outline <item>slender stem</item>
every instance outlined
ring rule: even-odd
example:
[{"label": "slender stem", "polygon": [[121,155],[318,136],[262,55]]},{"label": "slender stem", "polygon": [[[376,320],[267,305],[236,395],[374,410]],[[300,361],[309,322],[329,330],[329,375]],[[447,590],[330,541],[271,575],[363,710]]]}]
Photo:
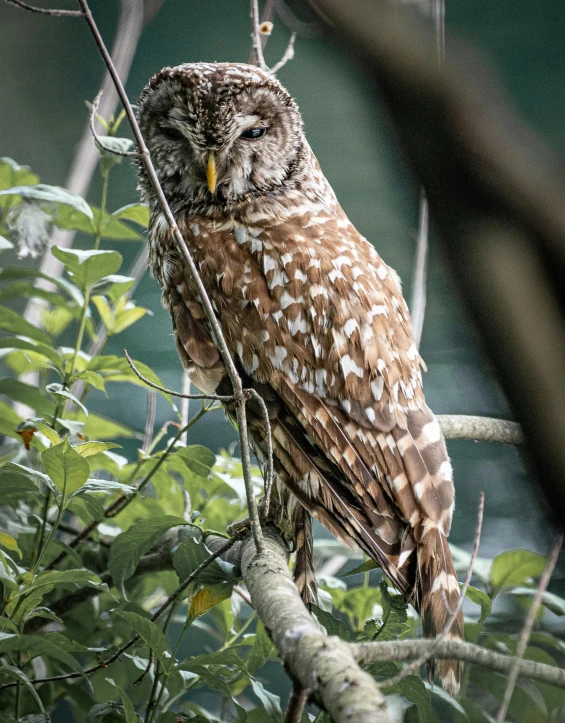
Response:
[{"label": "slender stem", "polygon": [[104,62],[111,76],[124,108],[139,150],[139,157],[151,184],[157,200],[179,252],[185,263],[190,277],[194,283],[214,339],[226,368],[227,373],[232,385],[238,413],[239,432],[242,451],[243,474],[249,508],[249,515],[257,551],[263,550],[263,536],[253,491],[245,412],[243,401],[243,391],[242,382],[229,349],[220,324],[194,261],[173,215],[160,183],[146,143],[122,82],[90,10],[87,0],[77,0]]},{"label": "slender stem", "polygon": [[512,667],[509,672],[507,684],[501,706],[496,719],[497,723],[503,723],[506,718],[506,716],[520,671],[521,662],[524,656],[541,602],[550,580],[558,558],[563,542],[563,536],[561,533],[555,540],[552,546],[545,569],[541,577],[533,600],[521,633],[518,642],[515,659]]},{"label": "slender stem", "polygon": [[93,250],[98,250],[102,235],[102,227],[106,210],[108,187],[109,173],[109,169],[102,169],[102,186],[101,197],[100,214],[94,239]]},{"label": "slender stem", "polygon": [[58,514],[56,520],[52,526],[44,546],[42,548],[39,553],[36,561],[33,567],[32,571],[35,576],[39,570],[40,565],[45,553],[46,552],[61,521],[63,515],[64,509],[63,498],[64,500],[64,495],[60,499]]}]

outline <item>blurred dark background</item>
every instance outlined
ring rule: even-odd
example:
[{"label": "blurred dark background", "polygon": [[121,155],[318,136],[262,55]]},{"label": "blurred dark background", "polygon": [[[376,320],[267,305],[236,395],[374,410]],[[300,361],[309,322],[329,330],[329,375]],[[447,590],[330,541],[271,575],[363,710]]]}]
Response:
[{"label": "blurred dark background", "polygon": [[[362,71],[320,34],[298,37],[295,57],[278,75],[299,104],[304,117],[307,137],[350,219],[400,275],[409,299],[418,215],[418,190],[404,167],[387,119],[375,103]],[[0,154],[32,167],[45,183],[63,185],[88,114],[85,101],[93,99],[101,86],[103,67],[87,27],[79,20],[32,15],[0,2]],[[565,28],[565,7],[557,0],[542,0],[535,4],[505,0],[446,1],[447,32],[478,49],[492,66],[516,110],[559,155],[565,141],[565,112],[563,32]],[[524,547],[545,553],[551,536],[540,498],[516,449],[504,446],[462,441],[448,443],[456,475],[457,503],[451,541],[469,550],[473,540],[479,491],[486,492],[485,517],[480,555],[490,557],[506,549]],[[428,403],[437,413],[511,416],[502,392],[480,354],[475,335],[463,311],[432,237],[428,281],[428,304],[421,350],[429,369],[424,380]],[[250,47],[249,3],[245,0],[167,0],[141,37],[126,88],[134,101],[147,81],[160,67],[194,61],[248,61]],[[167,384],[179,389],[182,374],[172,338],[169,316],[161,309],[157,284],[146,275],[135,293],[136,302],[154,311],[106,352],[119,354],[125,345],[132,356],[149,364]],[[146,409],[146,393],[115,385],[110,403],[98,392],[90,407],[143,431]],[[228,446],[236,436],[219,411],[204,418],[190,433],[190,440],[216,449]],[[137,200],[135,172],[128,162],[112,171],[109,210]],[[91,7],[107,43],[111,44],[117,18],[117,2],[91,0]],[[282,55],[290,32],[278,21],[265,53],[271,65]],[[107,242],[125,255],[124,274],[140,248],[137,243]],[[92,203],[99,204],[100,180],[96,174],[87,197]],[[172,416],[169,408],[159,400],[157,426]]]}]

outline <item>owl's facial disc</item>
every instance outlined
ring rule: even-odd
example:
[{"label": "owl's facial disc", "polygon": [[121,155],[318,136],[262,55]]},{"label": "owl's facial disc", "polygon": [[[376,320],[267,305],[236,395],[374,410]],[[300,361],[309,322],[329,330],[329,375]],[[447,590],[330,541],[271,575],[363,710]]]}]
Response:
[{"label": "owl's facial disc", "polygon": [[176,68],[166,68],[152,79],[142,95],[138,109],[142,129],[166,193],[172,188],[175,202],[208,203],[223,207],[246,196],[274,192],[291,176],[303,141],[301,118],[295,103],[276,79],[265,75],[255,67],[237,64],[187,64]]}]

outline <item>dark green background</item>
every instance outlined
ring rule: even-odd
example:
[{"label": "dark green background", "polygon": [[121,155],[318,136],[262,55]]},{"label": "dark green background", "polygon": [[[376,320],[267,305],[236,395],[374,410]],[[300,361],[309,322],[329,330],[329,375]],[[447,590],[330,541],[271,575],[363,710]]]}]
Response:
[{"label": "dark green background", "polygon": [[[309,140],[341,202],[357,227],[373,242],[385,260],[400,272],[409,299],[417,219],[418,193],[404,167],[385,118],[372,104],[371,93],[361,74],[342,52],[320,37],[297,39],[295,59],[282,70],[279,77],[300,104]],[[88,112],[83,101],[93,99],[101,85],[102,65],[88,30],[80,20],[35,16],[0,3],[0,155],[7,155],[39,172],[42,182],[63,185]],[[565,137],[564,47],[565,11],[560,0],[538,0],[537,4],[509,0],[447,0],[447,30],[480,50],[493,67],[516,109],[559,154]],[[536,489],[531,485],[519,454],[514,448],[468,442],[450,442],[449,447],[454,465],[458,501],[451,540],[469,549],[474,533],[479,490],[486,492],[486,514],[480,553],[486,557],[516,546],[546,551],[550,533]],[[432,239],[428,307],[421,351],[430,369],[424,380],[428,399],[435,412],[509,416],[507,403],[478,350],[477,342]],[[248,3],[243,0],[168,0],[142,36],[126,88],[134,101],[149,77],[161,67],[189,61],[246,61],[250,49]],[[118,354],[125,345],[132,355],[151,365],[168,385],[180,386],[180,367],[171,337],[169,319],[160,306],[157,284],[146,276],[136,294],[136,301],[155,312],[124,334],[109,351]],[[118,385],[109,404],[99,393],[92,405],[105,414],[111,413],[141,431],[145,417],[145,393]],[[191,429],[191,439],[217,448],[235,437],[218,412]],[[136,200],[135,174],[126,163],[112,173],[109,205],[113,208]],[[109,45],[116,22],[116,3],[110,0],[92,0],[91,6]],[[289,32],[278,24],[266,55],[272,63],[281,56]],[[119,244],[128,266],[138,249],[137,244]],[[96,177],[87,198],[94,203],[99,203],[100,183]],[[170,414],[164,404],[158,408],[158,424]]]}]

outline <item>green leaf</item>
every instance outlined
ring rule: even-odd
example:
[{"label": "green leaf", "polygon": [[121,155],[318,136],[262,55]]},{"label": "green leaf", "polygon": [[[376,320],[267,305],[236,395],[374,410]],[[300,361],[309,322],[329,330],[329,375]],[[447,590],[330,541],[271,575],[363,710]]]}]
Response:
[{"label": "green leaf", "polygon": [[311,610],[315,615],[318,621],[325,629],[328,635],[334,635],[347,642],[351,642],[351,636],[344,623],[340,620],[336,618],[330,613],[323,610],[312,603]]},{"label": "green leaf", "polygon": [[[542,604],[548,609],[555,614],[561,616],[565,615],[565,600],[555,594],[547,592],[542,593]],[[534,598],[537,593],[536,589],[519,587],[509,591],[509,594],[518,597]]]},{"label": "green leaf", "polygon": [[47,714],[42,701],[36,691],[34,686],[29,679],[20,669],[7,665],[0,666],[0,673],[9,677],[23,684],[31,694],[44,716],[46,721],[50,720]]},{"label": "green leaf", "polygon": [[193,596],[188,613],[188,619],[191,622],[213,609],[217,605],[231,596],[232,589],[232,585],[227,583],[222,583],[203,588]]},{"label": "green leaf", "polygon": [[0,532],[0,545],[9,550],[17,553],[20,558],[23,556],[18,546],[16,539],[10,535],[6,533]]},{"label": "green leaf", "polygon": [[118,703],[114,701],[105,701],[105,702],[93,705],[88,712],[86,718],[86,723],[93,723],[97,718],[109,716],[110,720],[116,721],[116,715],[113,714],[119,714],[123,707]]},{"label": "green leaf", "polygon": [[264,686],[258,681],[254,679],[251,679],[251,683],[254,694],[258,697],[267,714],[271,717],[271,720],[278,721],[282,721],[282,713],[280,705],[280,697],[275,695],[264,688]]},{"label": "green leaf", "polygon": [[25,475],[1,469],[0,472],[0,498],[3,503],[11,505],[22,499],[39,496],[41,493],[36,484]]},{"label": "green leaf", "polygon": [[167,650],[168,645],[164,634],[158,626],[150,620],[136,613],[120,610],[115,610],[114,613],[128,622],[159,659],[163,664],[166,660],[164,655]]},{"label": "green leaf", "polygon": [[403,695],[408,701],[415,704],[417,708],[423,723],[427,722],[431,714],[431,696],[422,680],[413,674],[405,678],[395,685],[386,688],[386,696],[396,693]]},{"label": "green leaf", "polygon": [[55,305],[61,305],[67,303],[66,298],[60,294],[55,292],[46,290],[35,285],[29,280],[16,281],[4,286],[0,291],[0,304],[7,300],[11,300],[19,298],[39,298]]},{"label": "green leaf", "polygon": [[82,213],[91,219],[92,212],[87,202],[79,196],[70,192],[64,188],[42,184],[24,185],[14,187],[0,191],[0,196],[5,195],[17,195],[27,199],[62,204],[73,207],[77,211]]},{"label": "green leaf", "polygon": [[178,452],[188,468],[197,475],[205,478],[209,476],[216,462],[216,456],[209,448],[199,445],[193,445],[179,449]]},{"label": "green leaf", "polygon": [[116,314],[116,318],[112,333],[116,335],[135,323],[148,313],[150,313],[148,309],[130,304],[130,308],[126,308],[122,311]]},{"label": "green leaf", "polygon": [[111,679],[107,678],[106,680],[118,690],[121,696],[126,722],[127,723],[138,723],[139,718],[135,711],[133,704],[131,700],[123,689],[119,686]]},{"label": "green leaf", "polygon": [[[189,538],[179,545],[173,556],[173,564],[178,574],[181,581],[187,579],[191,573],[212,554],[203,543],[199,543],[193,538]],[[234,583],[239,579],[234,570],[234,565],[218,558],[208,565],[197,577],[198,582],[204,585],[213,585],[227,582]]]},{"label": "green leaf", "polygon": [[52,362],[56,368],[60,369],[61,360],[59,355],[52,346],[45,344],[13,337],[0,339],[0,349],[15,349],[29,351],[35,354],[39,354],[44,356]]},{"label": "green leaf", "polygon": [[122,255],[115,251],[84,251],[76,249],[63,249],[54,245],[51,250],[53,255],[64,264],[67,271],[72,277],[77,286],[84,292],[92,290],[96,283],[107,276],[116,273],[122,264]]},{"label": "green leaf", "polygon": [[127,530],[116,537],[110,549],[108,568],[115,585],[121,590],[125,597],[123,586],[125,581],[129,579],[133,574],[141,557],[153,546],[166,531],[173,527],[187,524],[183,518],[172,516],[160,516],[141,520],[133,525]]},{"label": "green leaf", "polygon": [[43,571],[39,572],[31,584],[22,591],[27,593],[33,590],[38,589],[47,585],[54,587],[60,585],[77,585],[90,587],[98,590],[102,592],[108,592],[108,586],[100,580],[98,576],[90,570],[84,569],[73,569],[61,571],[57,570]]},{"label": "green leaf", "polygon": [[82,433],[88,437],[93,437],[99,440],[121,438],[140,438],[139,433],[128,427],[115,421],[97,414],[90,412]]},{"label": "green leaf", "polygon": [[16,312],[4,307],[0,307],[0,329],[16,335],[27,337],[34,340],[53,348],[53,344],[50,337],[34,325],[28,322]]},{"label": "green leaf", "polygon": [[[102,375],[106,382],[125,382],[132,383],[147,388],[145,383],[137,377],[129,365],[127,359],[111,355],[94,357],[88,364],[88,369],[96,371]],[[133,360],[138,371],[151,381],[159,385],[163,386],[161,381],[157,375],[146,364]],[[169,394],[160,391],[161,395],[174,407],[172,400]]]},{"label": "green leaf", "polygon": [[71,447],[67,439],[62,442],[42,452],[41,455],[45,470],[65,499],[84,485],[90,474],[90,467],[87,461]]},{"label": "green leaf", "polygon": [[82,673],[82,667],[75,658],[62,648],[53,642],[48,636],[32,635],[16,635],[2,634],[0,637],[0,652],[4,653],[18,650],[27,652],[31,658],[44,655],[58,660],[74,671]]},{"label": "green leaf", "polygon": [[73,497],[84,494],[103,492],[107,493],[119,490],[121,492],[125,494],[136,494],[136,488],[129,485],[112,480],[94,479],[89,479],[79,490],[72,495]]},{"label": "green leaf", "polygon": [[46,386],[46,390],[50,395],[63,397],[70,400],[78,406],[88,418],[88,411],[84,404],[61,384],[59,383],[53,383]]},{"label": "green leaf", "polygon": [[83,457],[87,457],[112,449],[121,449],[122,447],[115,443],[92,441],[75,446],[75,451]]},{"label": "green leaf", "polygon": [[469,585],[466,592],[466,597],[481,608],[481,614],[479,619],[479,623],[483,622],[487,619],[491,612],[492,606],[492,600],[482,591],[474,587]]},{"label": "green leaf", "polygon": [[53,445],[57,445],[63,441],[56,431],[52,429],[52,427],[48,425],[44,419],[40,418],[30,418],[25,422],[36,427],[38,431],[42,433],[49,441]]},{"label": "green leaf", "polygon": [[15,379],[10,378],[0,379],[0,395],[4,395],[8,397],[12,400],[26,405],[32,408],[39,414],[43,416],[52,416],[55,410],[55,405],[53,401],[43,396],[36,387],[31,386]]},{"label": "green leaf", "polygon": [[379,567],[375,561],[371,560],[367,560],[359,565],[355,567],[351,570],[339,576],[341,578],[343,578],[370,571]]},{"label": "green leaf", "polygon": [[122,220],[132,221],[146,229],[149,224],[150,216],[149,207],[145,204],[138,204],[133,204],[127,205],[115,211],[112,215],[113,216]]},{"label": "green leaf", "polygon": [[263,623],[259,620],[257,623],[253,648],[247,660],[247,669],[251,675],[265,665],[274,650],[274,646],[265,629]]},{"label": "green leaf", "polygon": [[383,580],[380,585],[382,596],[383,622],[374,639],[381,641],[398,639],[403,633],[410,629],[410,626],[406,624],[407,618],[407,604],[402,595],[391,595],[388,590],[387,583]]},{"label": "green leaf", "polygon": [[502,589],[516,585],[522,585],[534,578],[538,577],[543,573],[546,563],[546,557],[533,552],[525,550],[512,550],[501,554],[494,558],[491,571],[490,582],[494,592],[493,597]]},{"label": "green leaf", "polygon": [[14,186],[33,185],[39,183],[39,177],[31,171],[30,167],[20,165],[8,157],[4,157],[0,159],[0,190],[11,188]]},{"label": "green leaf", "polygon": [[106,296],[114,303],[131,289],[136,282],[136,278],[115,274],[106,276],[102,279],[94,286],[93,290],[96,294]]},{"label": "green leaf", "polygon": [[94,235],[98,233],[97,229],[100,229],[100,238],[112,240],[133,241],[137,241],[142,239],[141,235],[112,215],[107,213],[102,214],[102,210],[94,206],[90,206],[92,213],[92,218],[87,218],[84,215],[69,207],[60,206],[53,215],[52,221],[58,228],[66,230],[76,230],[90,235]]}]

